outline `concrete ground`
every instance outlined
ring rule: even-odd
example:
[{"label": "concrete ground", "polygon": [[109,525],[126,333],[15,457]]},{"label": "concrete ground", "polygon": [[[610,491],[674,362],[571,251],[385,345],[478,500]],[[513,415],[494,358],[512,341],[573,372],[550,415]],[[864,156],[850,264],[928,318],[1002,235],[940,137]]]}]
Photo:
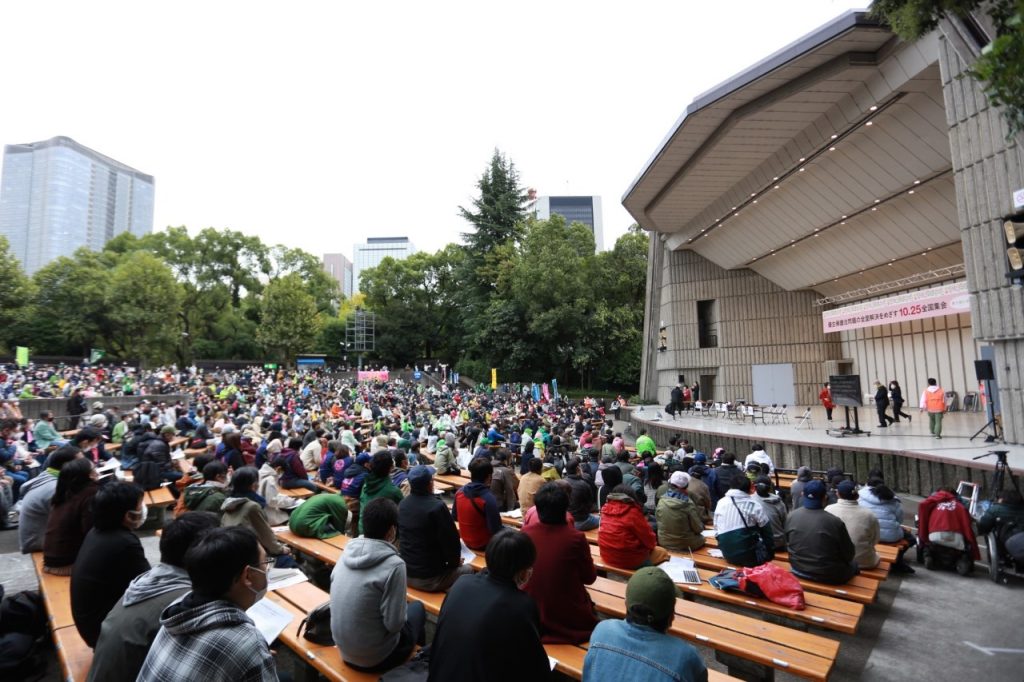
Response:
[{"label": "concrete ground", "polygon": [[[882,584],[877,602],[867,608],[856,635],[841,635],[823,630],[815,633],[840,640],[840,653],[831,680],[838,682],[908,680],[983,680],[987,681],[1024,680],[1024,581],[998,586],[989,580],[986,567],[979,563],[973,576],[963,577],[951,571],[928,571],[915,563],[916,574],[906,577],[892,576]],[[38,587],[30,558],[18,552],[16,531],[0,531],[0,578],[8,594]],[[159,561],[158,539],[150,532],[142,532],[142,542],[151,563]],[[51,661],[41,681],[60,682],[61,676],[55,653],[50,650]],[[299,662],[281,651],[278,664],[284,669],[300,670]],[[725,671],[709,649],[700,649],[708,667]],[[904,499],[908,519],[912,519],[919,499]],[[784,682],[797,678],[779,671],[775,679]],[[621,429],[625,422],[615,424]]]}]

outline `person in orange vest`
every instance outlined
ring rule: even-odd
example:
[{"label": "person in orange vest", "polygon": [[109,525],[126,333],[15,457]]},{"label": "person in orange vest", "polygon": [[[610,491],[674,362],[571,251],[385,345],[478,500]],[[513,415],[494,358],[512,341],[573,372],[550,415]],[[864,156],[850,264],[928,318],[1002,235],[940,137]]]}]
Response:
[{"label": "person in orange vest", "polygon": [[927,381],[928,385],[922,393],[920,403],[920,410],[928,412],[929,418],[929,430],[935,438],[941,439],[942,423],[943,414],[946,410],[944,390],[937,384],[937,380],[930,377]]}]

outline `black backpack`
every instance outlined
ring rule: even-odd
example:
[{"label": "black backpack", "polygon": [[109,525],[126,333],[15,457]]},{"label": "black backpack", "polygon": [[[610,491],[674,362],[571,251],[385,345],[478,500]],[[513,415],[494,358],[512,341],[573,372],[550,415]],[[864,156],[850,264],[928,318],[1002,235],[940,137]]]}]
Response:
[{"label": "black backpack", "polygon": [[4,586],[0,585],[0,663],[0,679],[30,679],[44,670],[46,662],[40,651],[42,643],[47,632],[47,618],[43,600],[38,592],[24,591],[4,600]]}]

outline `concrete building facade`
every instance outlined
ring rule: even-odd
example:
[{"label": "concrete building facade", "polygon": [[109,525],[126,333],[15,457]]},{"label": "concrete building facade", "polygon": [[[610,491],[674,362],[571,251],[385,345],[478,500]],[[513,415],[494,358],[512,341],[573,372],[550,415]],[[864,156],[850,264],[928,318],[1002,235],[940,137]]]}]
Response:
[{"label": "concrete building facade", "polygon": [[400,260],[416,252],[416,248],[407,237],[369,237],[364,244],[355,244],[353,250],[353,256],[352,289],[354,293],[360,291],[360,277],[361,271],[378,266],[384,258],[389,257]]},{"label": "concrete building facade", "polygon": [[338,282],[341,293],[347,298],[351,298],[354,292],[353,277],[353,263],[343,254],[337,253],[323,254],[322,261],[323,270]]},{"label": "concrete building facade", "polygon": [[[914,43],[905,43],[867,14],[851,11],[694,100],[622,199],[624,206],[651,235],[641,396],[664,405],[679,376],[702,385],[702,396],[727,401],[792,397],[795,404],[816,404],[819,386],[833,374],[859,374],[866,394],[874,381],[899,380],[911,407],[929,376],[960,396],[980,391],[973,361],[993,357],[1005,436],[1010,443],[1024,440],[1021,363],[1024,358],[1024,307],[1020,289],[1009,285],[1001,220],[1012,211],[1012,192],[1022,187],[1020,139],[1008,140],[1005,125],[971,78],[958,78],[981,47],[969,41],[979,33],[950,24]],[[866,305],[884,309],[909,292],[927,298],[958,282],[970,299],[946,310],[946,302],[898,308],[833,332],[824,317]]]}]

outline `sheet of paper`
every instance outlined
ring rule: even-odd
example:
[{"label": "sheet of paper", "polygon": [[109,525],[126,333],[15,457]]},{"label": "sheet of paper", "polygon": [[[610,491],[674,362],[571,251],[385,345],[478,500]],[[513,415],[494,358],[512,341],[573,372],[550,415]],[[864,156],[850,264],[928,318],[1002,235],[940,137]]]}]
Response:
[{"label": "sheet of paper", "polygon": [[558,663],[558,661],[554,658],[549,656],[548,658],[549,662],[550,670],[554,671]]},{"label": "sheet of paper", "polygon": [[248,609],[246,613],[253,621],[268,645],[276,639],[284,629],[292,623],[292,614],[268,599],[262,599]]},{"label": "sheet of paper", "polygon": [[671,557],[669,561],[658,565],[674,582],[685,582],[684,570],[689,569],[693,569],[693,562],[688,559],[683,559],[679,557]]},{"label": "sheet of paper", "polygon": [[725,558],[721,550],[715,549],[708,549],[708,553],[711,557],[716,558]]},{"label": "sheet of paper", "polygon": [[502,512],[501,515],[502,516],[510,518],[515,518],[519,519],[523,517],[522,509],[520,508],[514,510],[506,512]]},{"label": "sheet of paper", "polygon": [[176,449],[175,451],[171,453],[171,459],[173,460],[182,459],[186,456],[184,451],[180,449]]},{"label": "sheet of paper", "polygon": [[461,549],[460,553],[466,564],[468,564],[475,560],[477,556],[474,552],[465,545],[465,543],[460,541]]},{"label": "sheet of paper", "polygon": [[710,529],[702,531],[702,535],[706,538],[715,538],[718,532],[714,529]]},{"label": "sheet of paper", "polygon": [[268,590],[276,590],[293,585],[308,581],[307,576],[299,569],[283,569],[273,568],[269,570],[268,579]]}]

